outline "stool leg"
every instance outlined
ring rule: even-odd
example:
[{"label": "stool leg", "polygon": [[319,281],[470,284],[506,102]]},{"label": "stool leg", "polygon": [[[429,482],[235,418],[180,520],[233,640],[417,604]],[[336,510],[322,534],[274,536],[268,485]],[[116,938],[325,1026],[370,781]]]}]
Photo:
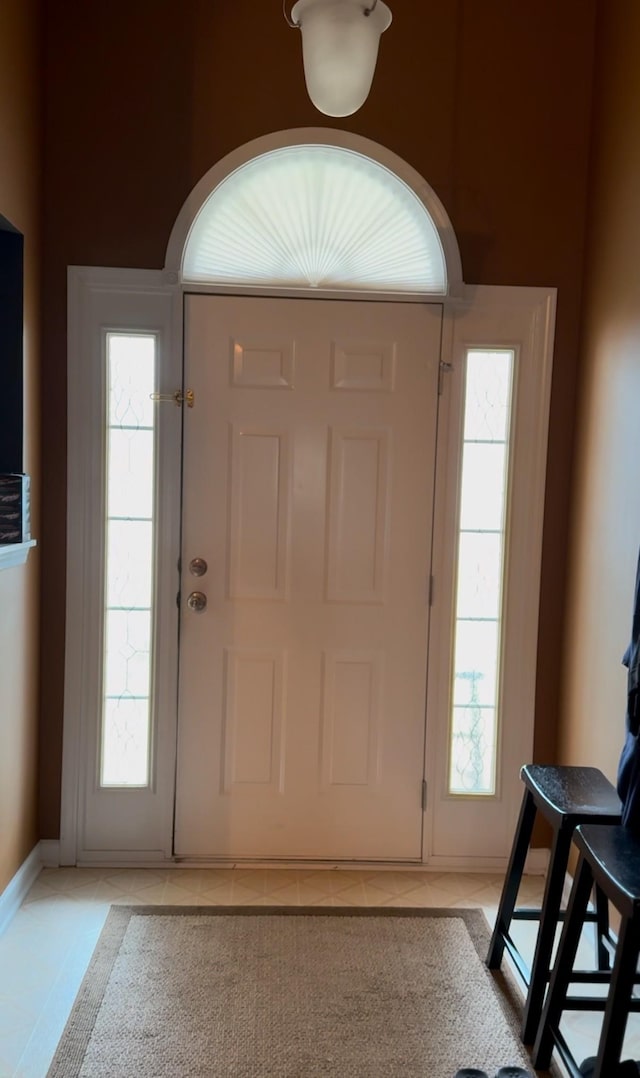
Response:
[{"label": "stool leg", "polygon": [[550,866],[546,882],[539,927],[531,970],[530,982],[524,1010],[521,1038],[526,1045],[532,1044],[535,1038],[542,1010],[551,964],[551,960],[572,838],[573,829],[560,828],[555,834],[551,852]]},{"label": "stool leg", "polygon": [[617,944],[614,963],[601,1032],[598,1054],[593,1078],[607,1078],[616,1073],[622,1051],[629,1010],[629,1006],[636,976],[636,969],[640,947],[640,921],[637,915],[622,918]]},{"label": "stool leg", "polygon": [[525,788],[519,817],[501,896],[493,932],[485,965],[490,969],[499,969],[504,951],[504,937],[509,931],[530,842],[536,813],[535,802],[529,790]]},{"label": "stool leg", "polygon": [[608,948],[604,945],[604,940],[609,937],[609,910],[607,897],[596,883],[595,890],[596,924],[595,922],[598,969],[602,971],[609,970],[611,966],[610,954]]},{"label": "stool leg", "polygon": [[568,990],[593,882],[590,867],[581,855],[579,860],[556,958],[554,965],[547,997],[535,1041],[532,1058],[535,1069],[545,1070],[549,1068],[554,1045],[554,1034],[558,1029]]}]

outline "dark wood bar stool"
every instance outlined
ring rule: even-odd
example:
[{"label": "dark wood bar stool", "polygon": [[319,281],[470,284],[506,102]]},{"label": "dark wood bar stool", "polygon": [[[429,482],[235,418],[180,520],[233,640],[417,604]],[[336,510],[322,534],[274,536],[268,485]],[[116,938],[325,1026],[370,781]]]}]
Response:
[{"label": "dark wood bar stool", "polygon": [[[578,1066],[559,1030],[563,1010],[584,1010],[605,1012],[592,1078],[614,1078],[618,1073],[628,1014],[640,1011],[640,999],[632,999],[633,988],[638,979],[637,966],[640,953],[640,841],[626,827],[589,825],[577,827],[574,837],[580,855],[555,963],[533,1053],[534,1067],[547,1070],[555,1046],[571,1075],[578,1074]],[[620,914],[621,920],[612,970],[588,975],[573,970],[590,894],[595,883]],[[568,996],[569,985],[574,982],[609,984],[607,995],[601,998]]]},{"label": "dark wood bar stool", "polygon": [[[524,1044],[533,1044],[538,1027],[551,968],[551,962],[557,925],[564,915],[560,908],[572,839],[577,825],[592,822],[614,826],[620,822],[621,806],[614,787],[597,768],[527,764],[520,771],[525,788],[521,809],[486,963],[491,970],[499,968],[506,948],[527,990],[521,1034]],[[553,828],[553,838],[543,900],[540,908],[515,908],[516,901],[536,816],[539,811]],[[607,944],[609,929],[607,902],[596,887],[595,911],[585,912],[585,919],[596,923],[597,961],[599,971],[609,969],[609,951]],[[539,921],[533,960],[529,968],[510,933],[511,923],[515,920]]]}]

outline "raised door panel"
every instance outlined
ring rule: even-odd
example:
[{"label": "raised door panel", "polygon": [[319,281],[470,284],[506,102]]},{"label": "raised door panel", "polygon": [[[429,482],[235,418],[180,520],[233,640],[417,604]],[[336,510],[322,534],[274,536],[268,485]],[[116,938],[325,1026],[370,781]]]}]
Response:
[{"label": "raised door panel", "polygon": [[259,651],[241,651],[228,649],[225,654],[224,683],[224,721],[222,729],[223,790],[228,793],[236,786],[268,786],[275,790],[282,791],[284,779],[283,740],[284,712],[284,681],[283,672],[286,666],[286,656],[277,652]]},{"label": "raised door panel", "polygon": [[379,768],[379,720],[382,703],[382,656],[374,653],[326,652],[323,658],[322,771],[324,786],[372,786],[377,783]]},{"label": "raised door panel", "polygon": [[383,603],[387,569],[389,524],[388,520],[391,434],[390,430],[346,429],[333,428],[331,432],[331,453],[328,518],[327,575],[327,597],[329,601]]},{"label": "raised door panel", "polygon": [[230,568],[229,595],[239,599],[283,599],[287,589],[290,457],[289,444],[286,432],[269,430],[265,428],[233,425],[231,431],[230,473],[229,484],[231,503],[230,517],[229,558]]}]

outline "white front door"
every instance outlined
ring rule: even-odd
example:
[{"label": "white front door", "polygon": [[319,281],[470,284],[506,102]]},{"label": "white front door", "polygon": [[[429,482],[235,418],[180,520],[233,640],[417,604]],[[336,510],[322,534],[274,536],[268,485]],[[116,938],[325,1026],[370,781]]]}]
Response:
[{"label": "white front door", "polygon": [[[174,853],[183,857],[420,860],[422,848],[428,589],[432,524],[438,374],[442,311],[440,305],[201,296],[185,299],[185,385],[195,392],[195,407],[184,409],[184,478],[177,782]],[[198,613],[187,604],[192,592],[206,597],[206,608]]]}]

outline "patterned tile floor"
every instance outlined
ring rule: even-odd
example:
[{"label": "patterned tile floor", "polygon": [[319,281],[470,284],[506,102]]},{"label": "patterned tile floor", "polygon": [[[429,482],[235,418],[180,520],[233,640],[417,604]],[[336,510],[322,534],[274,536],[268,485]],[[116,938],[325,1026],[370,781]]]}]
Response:
[{"label": "patterned tile floor", "polygon": [[[497,875],[395,871],[237,869],[44,869],[0,941],[0,1078],[43,1078],[111,904],[372,906],[445,907],[481,907],[492,925],[503,880]],[[564,1030],[579,1060],[594,1052],[599,1029],[599,1016],[587,1013],[569,1016]],[[542,886],[541,877],[525,877],[518,901],[530,904],[539,900]],[[522,921],[517,928],[523,948],[533,946],[532,926]],[[635,1015],[630,1019],[629,1046],[640,1045],[640,1020]]]}]

